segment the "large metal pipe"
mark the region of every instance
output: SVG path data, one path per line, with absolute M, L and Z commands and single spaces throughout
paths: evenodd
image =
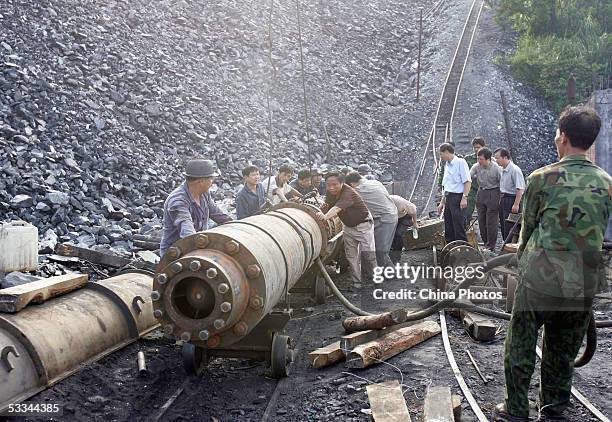
M 144 274 L 124 274 L 95 283 L 88 283 L 85 287 L 38 305 L 30 306 L 15 314 L 0 313 L 0 412 L 6 409 L 9 403 L 17 403 L 56 383 L 78 370 L 83 364 L 92 362 L 121 348 L 158 326 L 154 317 L 150 294 L 153 280 L 151 276 Z
M 336 241 L 330 242 L 342 229 L 338 219 L 322 223 L 316 217 L 317 207 L 307 204 L 285 203 L 278 206 L 268 213 L 233 222 L 187 237 L 176 242 L 161 260 L 154 281 L 152 296 L 155 315 L 160 321 L 166 333 L 211 348 L 225 348 L 246 337 L 296 283 L 315 263 L 316 259 L 329 255 L 334 249 Z

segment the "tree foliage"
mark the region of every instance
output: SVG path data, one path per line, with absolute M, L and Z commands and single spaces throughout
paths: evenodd
M 561 108 L 567 103 L 566 92 L 568 76 L 574 74 L 577 84 L 578 101 L 589 92 L 592 73 L 612 72 L 610 61 L 612 56 L 612 1 L 608 0 L 501 0 L 498 4 L 498 17 L 505 25 L 510 25 L 522 35 L 517 49 L 509 61 L 517 76 L 540 89 L 545 96 L 557 108 Z

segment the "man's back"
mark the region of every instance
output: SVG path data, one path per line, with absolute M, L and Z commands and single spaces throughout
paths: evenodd
M 525 207 L 519 245 L 519 253 L 521 257 L 521 268 L 524 273 L 527 286 L 554 296 L 573 297 L 589 297 L 602 287 L 601 249 L 611 207 L 612 179 L 607 173 L 580 155 L 570 155 L 558 162 L 535 171 L 529 176 L 525 198 Z
M 387 216 L 391 218 L 397 218 L 397 208 L 386 189 L 379 181 L 373 180 L 362 179 L 362 182 L 357 186 L 356 190 L 365 202 L 374 219 Z

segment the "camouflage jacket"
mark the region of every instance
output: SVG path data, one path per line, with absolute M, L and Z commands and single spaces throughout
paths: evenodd
M 469 170 L 478 161 L 475 153 L 471 153 L 464 156 L 458 155 L 459 157 L 464 158 L 468 165 Z M 445 169 L 444 162 L 440 161 L 440 169 L 438 177 L 438 187 L 441 188 Z M 475 196 L 478 190 L 479 186 L 477 180 L 473 177 L 471 188 L 469 194 Z
M 524 201 L 524 210 L 518 250 L 520 280 L 529 288 L 551 296 L 566 298 L 592 298 L 594 294 L 607 288 L 601 250 L 610 212 L 612 192 L 612 178 L 606 172 L 589 161 L 582 155 L 565 156 L 558 162 L 535 171 L 528 177 Z

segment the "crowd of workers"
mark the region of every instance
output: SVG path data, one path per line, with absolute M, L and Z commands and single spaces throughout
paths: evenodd
M 507 331 L 504 356 L 505 380 L 505 401 L 494 410 L 494 421 L 527 421 L 529 414 L 528 390 L 535 363 L 535 350 L 539 328 L 545 326 L 541 370 L 540 411 L 552 420 L 561 416 L 569 404 L 574 362 L 589 322 L 594 295 L 608 287 L 603 272 L 602 246 L 610 213 L 612 193 L 612 177 L 588 160 L 586 154 L 597 137 L 601 124 L 599 116 L 590 108 L 573 106 L 561 114 L 554 142 L 559 156 L 558 162 L 534 171 L 525 182 L 522 172 L 506 149 L 500 148 L 492 152 L 481 137 L 473 140 L 474 153 L 464 158 L 457 156 L 452 144 L 442 144 L 439 149 L 444 164 L 439 184 L 443 195 L 437 211 L 444 216 L 446 242 L 466 239 L 466 228 L 475 207 L 483 244 L 492 251 L 496 245 L 499 221 L 503 237 L 508 237 L 507 215 L 523 211 L 518 249 L 519 281 L 515 294 L 512 318 Z M 299 171 L 296 179 L 292 181 L 293 167 L 283 164 L 276 174 L 260 182 L 259 168 L 250 165 L 243 170 L 244 185 L 236 197 L 237 218 L 245 218 L 258 213 L 268 202 L 275 204 L 315 192 L 326 197 L 316 217 L 324 221 L 338 216 L 343 224 L 345 251 L 353 281 L 360 284 L 363 275 L 369 276 L 375 266 L 389 265 L 400 256 L 406 227 L 417 226 L 416 207 L 404 198 L 389 194 L 384 186 L 371 176 L 368 165 L 360 166 L 359 171 Z M 161 254 L 178 239 L 208 228 L 208 219 L 222 224 L 232 219 L 221 211 L 210 196 L 209 189 L 216 175 L 212 162 L 207 160 L 192 160 L 187 165 L 185 182 L 171 193 L 165 204 Z

